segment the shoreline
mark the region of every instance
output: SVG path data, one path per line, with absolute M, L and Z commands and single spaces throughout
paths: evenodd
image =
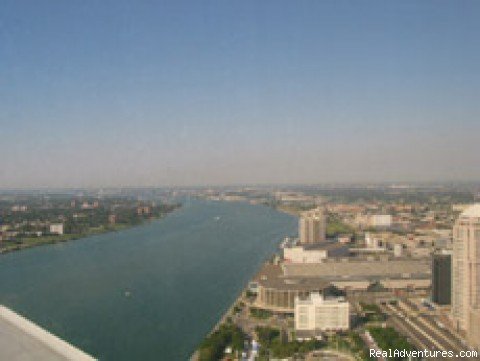
M 38 242 L 21 243 L 4 249 L 0 249 L 0 257 L 9 253 L 16 252 L 29 249 L 43 246 L 69 242 L 86 238 L 93 236 L 105 234 L 118 232 L 126 230 L 145 225 L 151 222 L 163 219 L 163 218 L 172 213 L 181 207 L 181 206 L 174 209 L 170 212 L 165 213 L 158 217 L 148 218 L 137 224 L 116 225 L 111 229 L 103 229 L 89 232 L 91 233 L 79 234 L 67 234 L 55 236 L 51 239 L 45 240 L 42 241 L 40 236 Z M 59 239 L 55 239 L 56 236 Z
M 237 303 L 241 302 L 244 294 L 245 294 L 248 288 L 248 283 L 252 280 L 250 279 L 247 283 L 242 289 L 238 295 L 232 303 L 209 332 L 203 337 L 201 342 L 198 344 L 188 360 L 191 361 L 199 361 L 200 353 L 200 347 L 201 343 L 213 333 L 220 328 L 221 325 L 225 323 L 227 319 L 233 315 L 233 311 Z M 268 207 L 280 213 L 286 214 L 299 218 L 300 212 L 293 210 L 266 205 Z M 257 272 L 260 270 L 263 265 L 267 262 L 268 258 L 258 267 Z M 277 246 L 277 252 L 280 245 L 283 243 L 280 241 Z M 270 255 L 270 258 L 275 255 L 275 251 L 274 253 Z
M 66 237 L 57 239 L 43 240 L 43 242 L 40 238 L 38 242 L 27 243 L 23 243 L 16 245 L 0 250 L 0 255 L 15 252 L 33 248 L 43 246 L 64 243 L 85 238 L 92 236 L 104 234 L 117 232 L 128 229 L 132 228 L 140 225 L 132 225 L 109 230 L 105 230 L 83 234 L 73 235 L 70 237 Z
M 200 353 L 200 346 L 203 341 L 221 327 L 225 322 L 226 324 L 227 319 L 233 315 L 233 311 L 237 303 L 241 301 L 243 296 L 247 289 L 248 283 L 241 291 L 238 295 L 233 302 L 223 314 L 214 326 L 203 338 L 190 357 L 188 361 L 198 361 Z

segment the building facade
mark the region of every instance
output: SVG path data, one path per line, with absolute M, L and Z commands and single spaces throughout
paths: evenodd
M 349 303 L 343 298 L 325 298 L 318 293 L 311 293 L 307 298 L 297 297 L 295 300 L 295 309 L 294 313 L 295 327 L 295 332 L 311 332 L 315 334 L 319 332 L 332 331 L 344 331 L 349 329 L 350 325 L 350 310 Z
M 326 239 L 326 217 L 323 210 L 319 208 L 312 210 L 302 213 L 299 222 L 299 238 L 301 244 L 308 244 L 324 242 Z
M 432 301 L 439 305 L 450 305 L 451 301 L 452 287 L 451 288 L 452 272 L 451 268 L 452 260 L 452 256 L 451 252 L 444 251 L 433 254 L 432 259 Z
M 478 325 L 474 325 L 478 320 L 478 316 L 480 308 L 480 203 L 477 203 L 461 213 L 455 224 L 453 231 L 452 285 L 452 315 L 457 327 L 467 332 L 467 340 L 476 347 L 480 347 L 480 341 L 478 333 Z
M 63 235 L 64 233 L 64 227 L 63 223 L 59 223 L 57 224 L 50 224 L 49 228 L 49 232 L 53 234 Z

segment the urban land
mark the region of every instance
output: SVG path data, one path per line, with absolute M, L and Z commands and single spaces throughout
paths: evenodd
M 447 356 L 456 359 L 478 359 L 480 341 L 480 184 L 443 184 L 439 185 L 384 184 L 368 185 L 221 187 L 178 189 L 134 189 L 31 191 L 1 191 L 0 196 L 0 253 L 50 243 L 61 242 L 97 233 L 112 231 L 140 224 L 163 216 L 179 207 L 182 200 L 194 197 L 212 201 L 245 202 L 266 206 L 298 217 L 298 232 L 279 241 L 278 251 L 265 262 L 212 331 L 207 335 L 190 359 L 195 360 L 372 360 L 443 359 Z
M 300 217 L 298 234 L 285 238 L 276 252 L 261 268 L 219 323 L 200 345 L 191 360 L 346 360 L 469 359 L 477 359 L 480 346 L 480 207 L 480 186 L 475 184 L 447 185 L 382 184 L 370 185 L 250 188 L 199 190 L 196 196 L 218 201 L 241 201 L 265 205 Z

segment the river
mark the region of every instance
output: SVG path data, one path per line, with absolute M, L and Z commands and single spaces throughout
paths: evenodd
M 180 360 L 186 360 L 198 344 L 211 329 L 266 258 L 272 254 L 283 237 L 296 233 L 296 218 L 265 207 L 246 204 L 192 200 L 164 218 L 124 231 L 93 236 L 60 244 L 48 245 L 0 255 L 0 302 L 97 358 L 101 360 Z

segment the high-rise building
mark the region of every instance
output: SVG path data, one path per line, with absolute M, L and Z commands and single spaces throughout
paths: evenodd
M 467 334 L 467 339 L 474 347 L 480 347 L 480 337 L 477 324 L 480 312 L 480 203 L 476 203 L 461 213 L 455 224 L 453 231 L 452 285 L 452 315 L 458 328 L 463 329 Z
M 302 213 L 299 222 L 299 236 L 301 244 L 307 244 L 324 242 L 326 239 L 326 218 L 324 213 L 322 209 L 319 208 Z
M 439 305 L 451 305 L 451 297 L 452 289 L 451 284 L 452 274 L 451 270 L 452 256 L 451 252 L 443 250 L 433 254 L 432 259 L 432 301 Z

